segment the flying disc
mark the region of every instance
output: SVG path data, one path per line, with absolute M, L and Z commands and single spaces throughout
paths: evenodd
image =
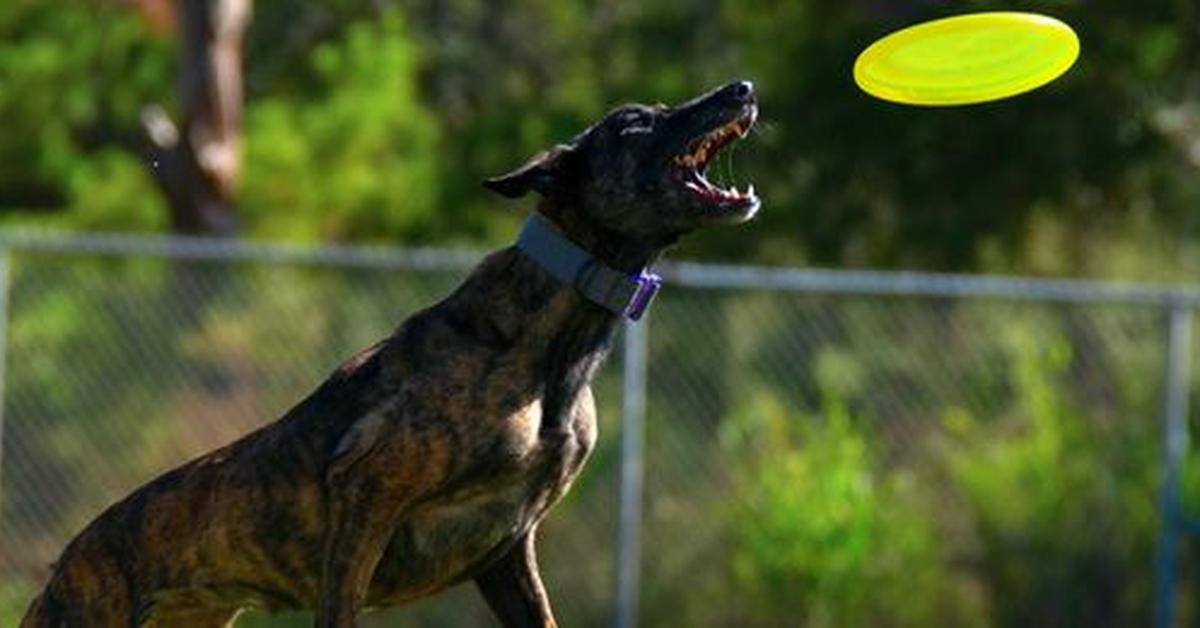
M 1079 39 L 1067 24 L 1045 15 L 1020 12 L 984 12 L 938 19 L 908 27 L 881 38 L 865 49 L 855 61 L 853 72 L 856 83 L 867 93 L 885 100 L 914 105 L 959 105 L 995 100 L 1026 92 L 1050 82 L 1068 70 L 1079 56 Z

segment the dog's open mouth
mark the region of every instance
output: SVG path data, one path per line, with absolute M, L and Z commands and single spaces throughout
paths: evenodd
M 745 191 L 738 190 L 736 186 L 726 189 L 709 182 L 705 176 L 706 167 L 719 151 L 735 140 L 743 138 L 748 134 L 757 117 L 757 107 L 752 104 L 746 106 L 736 118 L 692 141 L 684 153 L 678 155 L 672 160 L 685 187 L 703 201 L 722 209 L 730 209 L 745 212 L 753 211 L 760 204 L 753 185 L 749 185 Z

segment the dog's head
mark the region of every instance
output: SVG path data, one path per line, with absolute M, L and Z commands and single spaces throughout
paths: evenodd
M 516 171 L 484 182 L 488 188 L 513 199 L 535 190 L 544 197 L 543 207 L 553 212 L 580 214 L 558 217 L 621 235 L 650 239 L 673 239 L 706 224 L 743 222 L 753 217 L 761 204 L 753 190 L 722 189 L 705 179 L 705 168 L 720 149 L 747 134 L 758 115 L 753 84 L 739 80 L 675 107 L 631 104 L 619 107 L 570 142 L 540 153 Z

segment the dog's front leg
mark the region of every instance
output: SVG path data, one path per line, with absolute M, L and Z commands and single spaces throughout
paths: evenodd
M 444 436 L 434 430 L 426 430 L 419 435 L 410 429 L 393 429 L 395 423 L 405 424 L 403 419 L 390 418 L 384 411 L 375 411 L 357 421 L 343 437 L 336 450 L 325 480 L 327 517 L 320 590 L 316 616 L 316 628 L 350 628 L 365 599 L 376 568 L 399 522 L 410 505 L 445 481 L 450 464 Z
M 475 582 L 492 610 L 506 628 L 522 628 L 531 627 L 554 628 L 556 623 L 551 610 L 549 600 L 539 575 L 534 545 L 535 527 L 517 541 L 499 560 L 475 578 Z
M 363 605 L 371 579 L 393 532 L 398 515 L 396 508 L 380 508 L 379 500 L 367 498 L 353 501 L 335 497 L 330 502 L 330 515 L 324 548 L 320 594 L 316 611 L 316 628 L 349 628 L 353 626 L 355 616 Z

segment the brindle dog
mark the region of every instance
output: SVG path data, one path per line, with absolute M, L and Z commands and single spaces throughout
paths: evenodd
M 159 477 L 100 514 L 68 545 L 21 625 L 25 627 L 125 626 L 229 626 L 242 608 L 315 609 L 317 627 L 347 627 L 363 608 L 399 605 L 471 578 L 505 626 L 553 626 L 555 622 L 536 566 L 534 544 L 537 523 L 570 486 L 596 441 L 595 411 L 589 383 L 607 352 L 622 316 L 586 298 L 516 246 L 488 255 L 451 296 L 405 321 L 393 335 L 349 360 L 307 398 L 274 423 Z M 682 236 L 703 225 L 748 221 L 760 206 L 753 191 L 723 190 L 704 179 L 703 170 L 716 150 L 750 130 L 757 112 L 752 84 L 737 81 L 677 107 L 629 105 L 616 109 L 572 141 L 542 153 L 514 172 L 485 182 L 487 187 L 513 199 L 534 190 L 542 196 L 535 210 L 559 232 L 615 270 L 635 276 Z

